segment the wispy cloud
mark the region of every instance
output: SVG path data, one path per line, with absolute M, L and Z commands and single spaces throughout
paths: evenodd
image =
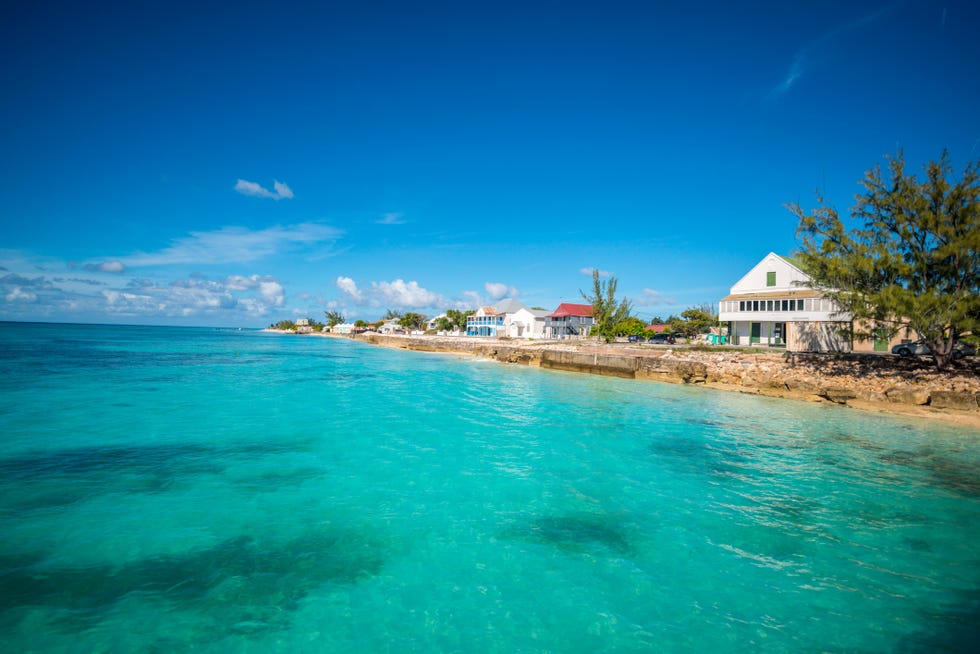
M 672 298 L 666 297 L 659 291 L 647 288 L 645 288 L 639 301 L 642 306 L 669 306 L 676 305 L 677 301 Z
M 96 272 L 121 273 L 125 271 L 125 266 L 121 261 L 115 260 L 111 260 L 94 263 L 89 263 L 84 265 L 85 270 Z
M 237 192 L 247 196 L 266 198 L 277 200 L 286 199 L 292 199 L 294 195 L 293 191 L 284 183 L 275 180 L 272 192 L 255 182 L 242 179 L 238 179 L 234 188 Z
M 842 23 L 821 34 L 811 41 L 800 48 L 795 54 L 788 71 L 781 81 L 766 94 L 769 99 L 774 99 L 783 95 L 793 88 L 804 75 L 815 66 L 818 60 L 826 56 L 828 50 L 834 48 L 834 41 L 843 36 L 875 22 L 902 3 L 898 2 L 873 12 Z
M 118 259 L 119 264 L 130 267 L 160 266 L 182 264 L 198 264 L 247 263 L 271 256 L 292 253 L 299 249 L 336 241 L 344 232 L 330 226 L 316 223 L 302 223 L 288 226 L 275 226 L 260 230 L 252 230 L 242 227 L 228 227 L 208 232 L 191 232 L 189 236 L 174 240 L 170 246 L 156 252 L 135 254 Z
M 595 269 L 588 267 L 583 267 L 578 271 L 582 274 L 588 276 L 592 276 Z M 598 272 L 600 277 L 605 278 L 609 278 L 612 276 L 612 272 L 599 269 Z
M 402 213 L 392 212 L 394 213 L 387 213 L 380 219 L 376 221 L 377 224 L 386 225 L 402 225 L 406 223 Z

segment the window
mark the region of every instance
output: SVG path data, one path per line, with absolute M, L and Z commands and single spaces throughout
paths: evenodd
M 752 311 L 759 311 L 759 301 L 752 301 Z
M 773 302 L 772 300 L 768 300 L 767 303 L 767 311 L 772 311 L 773 309 Z
M 767 281 L 766 283 L 767 287 L 771 287 L 776 286 L 776 271 L 771 271 L 767 273 Z

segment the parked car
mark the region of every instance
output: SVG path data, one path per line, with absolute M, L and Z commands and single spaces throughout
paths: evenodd
M 907 357 L 917 355 L 926 355 L 931 354 L 931 350 L 925 340 L 920 340 L 909 343 L 904 343 L 893 346 L 892 353 L 900 356 Z M 959 359 L 965 356 L 972 356 L 976 355 L 976 346 L 962 341 L 957 341 L 953 347 L 952 358 Z
M 643 342 L 643 337 L 638 335 L 629 335 L 628 338 L 628 342 L 633 343 L 639 342 Z
M 653 344 L 675 344 L 676 340 L 673 334 L 665 333 L 656 334 L 649 338 L 649 342 Z

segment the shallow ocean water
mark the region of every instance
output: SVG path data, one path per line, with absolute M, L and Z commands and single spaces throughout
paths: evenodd
M 973 431 L 850 410 L 685 387 L 540 370 L 440 355 L 388 350 L 342 340 L 216 329 L 0 324 L 0 652 L 644 652 L 936 652 L 974 651 L 980 642 L 980 456 Z

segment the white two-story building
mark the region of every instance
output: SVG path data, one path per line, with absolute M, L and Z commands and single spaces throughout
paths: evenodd
M 765 345 L 786 348 L 791 351 L 848 351 L 853 349 L 850 334 L 851 316 L 841 311 L 832 300 L 820 291 L 806 286 L 810 279 L 791 259 L 770 253 L 729 289 L 731 293 L 719 302 L 719 321 L 729 325 L 729 342 L 736 345 Z

